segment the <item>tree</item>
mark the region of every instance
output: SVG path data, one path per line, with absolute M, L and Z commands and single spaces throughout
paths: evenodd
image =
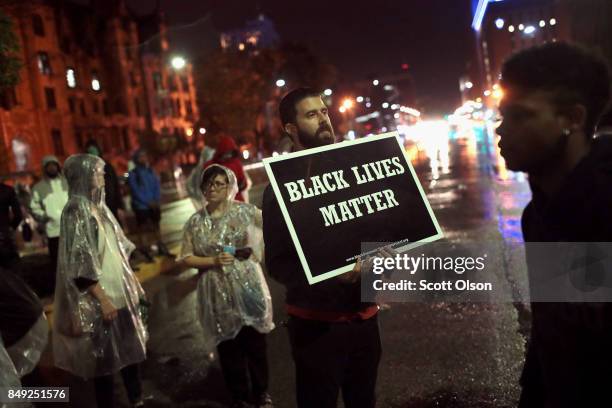
M 17 55 L 19 51 L 19 42 L 13 30 L 13 24 L 11 19 L 0 10 L 0 94 L 3 94 L 8 89 L 15 86 L 19 80 L 19 74 L 22 64 Z M 0 174 L 9 172 L 9 155 L 7 151 L 7 146 L 2 142 L 0 142 Z
M 19 80 L 19 72 L 22 66 L 21 60 L 17 57 L 19 50 L 19 42 L 13 30 L 13 23 L 11 19 L 0 10 L 0 91 L 3 91 L 8 88 L 15 86 Z
M 239 143 L 251 143 L 257 146 L 273 146 L 280 135 L 280 125 L 276 122 L 276 109 L 282 90 L 276 87 L 276 80 L 282 78 L 286 80 L 289 88 L 300 86 L 308 86 L 319 88 L 333 85 L 336 77 L 334 68 L 321 62 L 307 47 L 296 44 L 288 44 L 276 49 L 264 49 L 254 52 L 220 51 L 200 61 L 194 65 L 201 68 L 194 70 L 201 115 L 205 126 L 212 134 L 225 132 L 235 137 Z M 279 128 L 271 131 L 270 128 Z

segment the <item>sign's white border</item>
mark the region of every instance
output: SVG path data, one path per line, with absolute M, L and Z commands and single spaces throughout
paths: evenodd
M 395 138 L 400 148 L 403 153 L 404 149 L 399 138 L 399 133 L 398 131 L 375 135 L 350 141 L 346 141 L 314 148 L 263 159 L 266 172 L 273 189 L 302 265 L 307 277 L 309 284 L 317 283 L 353 270 L 354 264 L 347 265 L 327 272 L 317 276 L 313 277 L 292 221 L 288 212 L 279 187 L 271 169 L 270 163 L 286 160 L 299 157 L 312 155 L 331 150 L 344 148 L 349 146 L 376 141 L 387 138 Z M 437 232 L 435 235 L 420 240 L 395 249 L 399 253 L 404 252 L 430 242 L 443 238 L 443 233 L 412 165 L 404 152 L 404 157 L 413 178 L 419 189 L 420 194 L 426 206 Z

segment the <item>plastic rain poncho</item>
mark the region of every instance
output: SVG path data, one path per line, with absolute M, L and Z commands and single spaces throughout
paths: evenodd
M 81 154 L 71 156 L 65 161 L 64 170 L 69 186 L 69 200 L 62 213 L 56 290 L 55 295 L 53 349 L 56 365 L 81 377 L 88 378 L 115 373 L 125 366 L 143 361 L 145 357 L 146 329 L 139 311 L 139 301 L 144 298 L 144 292 L 127 261 L 134 246 L 125 236 L 117 221 L 104 202 L 104 188 L 100 186 L 103 174 L 104 160 L 91 155 Z M 104 322 L 100 304 L 88 290 L 88 284 L 98 282 L 119 313 L 111 322 Z
M 219 165 L 211 165 L 223 168 L 229 181 L 227 198 L 228 206 L 225 214 L 217 218 L 213 218 L 208 214 L 205 201 L 203 208 L 190 217 L 184 229 L 180 260 L 192 255 L 204 257 L 216 256 L 229 246 L 237 249 L 247 247 L 254 249 L 251 257 L 245 260 L 235 260 L 233 264 L 228 266 L 207 268 L 203 273 L 198 283 L 198 307 L 197 314 L 203 328 L 205 349 L 210 351 L 222 341 L 234 338 L 243 326 L 250 326 L 262 333 L 270 332 L 274 327 L 272 312 L 271 296 L 260 265 L 263 254 L 263 236 L 261 230 L 261 212 L 253 205 L 232 200 L 238 190 L 236 179 L 232 171 Z
M 23 337 L 10 347 L 7 350 L 13 362 L 19 376 L 22 377 L 30 372 L 35 368 L 39 361 L 42 353 L 46 347 L 48 339 L 49 328 L 48 321 L 43 313 L 29 331 Z
M 0 388 L 8 389 L 9 388 L 15 389 L 21 387 L 20 377 L 7 351 L 4 346 L 1 334 L 0 336 Z M 28 403 L 13 403 L 9 404 L 0 402 L 0 408 L 23 408 L 32 406 Z

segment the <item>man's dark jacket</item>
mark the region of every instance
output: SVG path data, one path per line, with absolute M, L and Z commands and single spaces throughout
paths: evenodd
M 361 286 L 360 282 L 350 284 L 342 282 L 335 278 L 330 279 L 311 285 L 308 282 L 272 188 L 269 184 L 264 192 L 263 203 L 263 229 L 265 245 L 265 259 L 267 270 L 272 277 L 286 287 L 286 304 L 304 309 L 326 312 L 347 313 L 356 313 L 373 304 L 361 302 Z
M 523 389 L 520 408 L 556 407 L 612 407 L 612 303 L 558 303 L 532 302 L 532 325 L 531 336 L 521 382 Z M 530 281 L 542 274 L 542 259 L 537 258 L 529 242 L 612 242 L 612 137 L 601 137 L 594 140 L 591 151 L 568 176 L 559 192 L 553 197 L 547 197 L 532 184 L 533 197 L 522 215 L 522 229 L 527 246 L 526 251 Z

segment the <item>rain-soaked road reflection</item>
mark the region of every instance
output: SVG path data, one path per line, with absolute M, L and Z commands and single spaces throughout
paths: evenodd
M 379 316 L 384 352 L 380 367 L 378 393 L 380 407 L 515 407 L 519 389 L 518 380 L 523 361 L 524 339 L 519 332 L 517 310 L 512 303 L 490 302 L 471 304 L 425 303 L 394 303 Z M 520 213 L 531 196 L 524 176 L 507 170 L 500 155 L 492 124 L 474 123 L 451 129 L 445 121 L 424 121 L 406 133 L 406 151 L 416 170 L 447 240 L 458 243 L 469 241 L 510 245 L 521 241 Z M 176 274 L 165 275 L 148 282 L 146 289 L 153 303 L 150 325 L 150 356 L 146 371 L 147 388 L 160 401 L 151 406 L 222 406 L 229 401 L 217 364 L 201 346 L 201 330 L 195 319 L 195 300 L 196 276 L 194 270 Z M 283 288 L 270 281 L 277 327 L 268 337 L 272 394 L 278 407 L 293 407 L 294 373 L 285 329 L 281 323 L 285 318 L 283 307 Z M 524 280 L 524 269 L 505 259 L 496 273 L 510 280 Z M 177 229 L 184 218 L 183 213 L 174 220 Z M 260 194 L 251 194 L 255 203 L 261 200 Z M 514 300 L 521 301 L 520 291 Z

